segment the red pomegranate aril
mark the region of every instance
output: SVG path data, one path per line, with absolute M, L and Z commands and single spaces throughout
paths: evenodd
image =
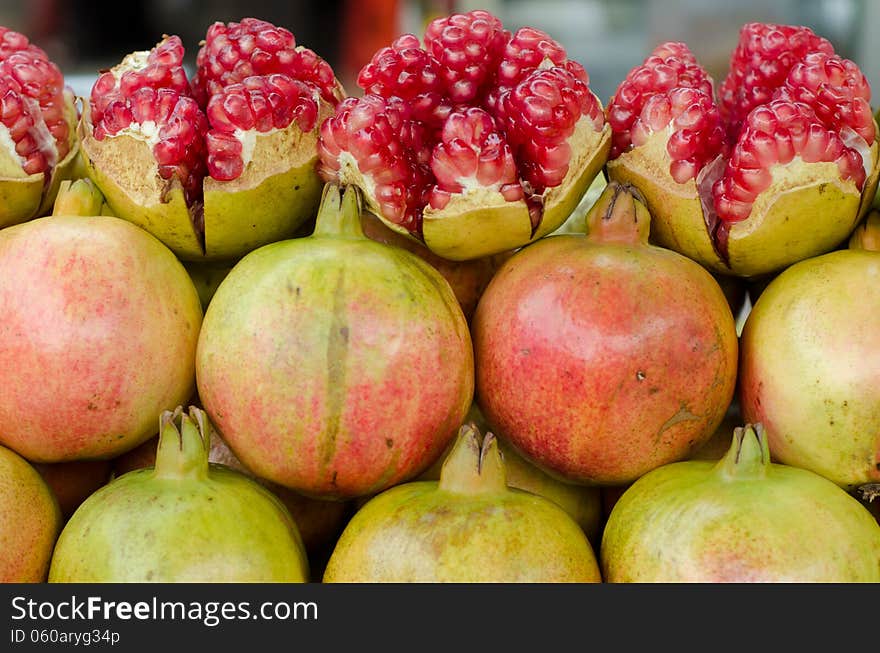
M 644 143 L 650 131 L 658 131 L 665 128 L 672 116 L 670 106 L 667 118 L 667 103 L 656 98 L 680 88 L 700 90 L 711 101 L 714 93 L 710 77 L 697 63 L 693 55 L 683 42 L 667 42 L 659 45 L 649 56 L 642 65 L 633 69 L 619 87 L 609 103 L 608 118 L 612 128 L 612 149 L 610 157 L 615 158 L 632 147 L 636 147 Z M 710 140 L 714 140 L 714 126 L 709 126 Z M 633 142 L 633 131 L 637 134 L 638 142 Z M 717 122 L 716 118 L 712 115 L 707 122 Z M 681 128 L 688 128 L 685 122 Z M 698 120 L 695 116 L 690 120 Z
M 425 50 L 433 56 L 440 65 L 440 76 L 444 83 L 447 95 L 455 103 L 469 103 L 480 97 L 492 81 L 494 71 L 500 60 L 509 35 L 498 18 L 486 11 L 477 10 L 464 14 L 457 14 L 432 20 L 427 27 L 424 40 Z
M 875 134 L 874 122 L 870 104 L 870 86 L 864 75 L 856 64 L 839 56 L 820 52 L 813 52 L 792 67 L 784 84 L 776 92 L 774 97 L 804 103 L 810 106 L 827 127 L 839 131 L 844 127 L 850 127 L 868 143 L 874 142 Z
M 587 85 L 562 67 L 534 70 L 513 89 L 502 97 L 502 105 L 507 137 L 521 170 L 519 176 L 532 187 L 532 193 L 540 195 L 546 188 L 558 185 L 568 171 L 568 159 L 560 166 L 561 157 L 554 156 L 556 147 L 566 140 L 574 131 L 575 125 L 582 115 L 590 115 L 597 101 Z
M 747 175 L 749 183 L 743 183 L 743 173 L 739 166 L 747 159 L 760 168 L 767 171 L 772 165 L 789 163 L 796 155 L 807 163 L 824 162 L 837 162 L 843 179 L 851 179 L 859 188 L 865 181 L 865 172 L 860 157 L 851 157 L 837 134 L 823 125 L 812 109 L 804 104 L 775 99 L 768 104 L 757 107 L 749 114 L 724 175 L 714 186 L 715 207 L 719 217 L 726 222 L 737 222 L 749 217 L 752 203 L 759 193 L 769 187 L 771 180 L 769 174 Z M 800 134 L 796 141 L 788 132 L 788 124 L 795 125 Z
M 470 178 L 485 187 L 496 187 L 516 182 L 516 166 L 510 148 L 498 130 L 490 114 L 479 108 L 472 107 L 451 113 L 443 127 L 441 141 L 434 149 L 431 161 L 431 168 L 437 181 L 437 189 L 456 193 L 464 191 L 464 185 Z
M 738 131 L 737 127 L 754 107 L 772 100 L 774 90 L 784 83 L 792 67 L 810 53 L 821 52 L 833 55 L 833 45 L 807 27 L 757 23 L 748 23 L 741 28 L 738 44 L 731 57 L 730 71 L 719 88 L 720 108 L 722 115 L 734 131 Z
M 532 27 L 525 27 L 516 31 L 510 40 L 505 46 L 503 57 L 498 69 L 497 82 L 501 87 L 512 87 L 519 83 L 528 73 L 542 65 L 545 61 L 549 61 L 552 66 L 562 66 L 568 58 L 564 47 L 543 31 Z

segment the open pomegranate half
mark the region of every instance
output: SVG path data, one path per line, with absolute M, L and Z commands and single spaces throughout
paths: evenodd
M 422 42 L 413 33 L 400 36 L 390 46 L 380 49 L 362 69 L 357 80 L 365 95 L 345 99 L 321 128 L 319 171 L 325 180 L 360 186 L 368 206 L 391 229 L 421 241 L 434 253 L 449 260 L 467 260 L 500 253 L 526 244 L 558 228 L 570 214 L 607 159 L 611 137 L 600 101 L 590 89 L 588 74 L 580 63 L 569 59 L 564 48 L 546 33 L 527 26 L 511 34 L 496 17 L 482 9 L 435 19 L 428 25 Z
M 234 259 L 259 246 L 288 237 L 317 210 L 323 185 L 316 172 L 318 127 L 345 94 L 328 63 L 296 42 L 291 31 L 253 17 L 237 22 L 212 24 L 197 54 L 195 75 L 190 81 L 184 67 L 184 46 L 179 36 L 166 36 L 151 50 L 132 53 L 96 79 L 78 127 L 90 175 L 103 193 L 112 212 L 149 230 L 184 260 Z
M 76 164 L 78 148 L 75 129 L 78 117 L 73 92 L 67 88 L 61 71 L 42 49 L 30 42 L 25 35 L 0 26 L 0 228 L 50 214 L 60 182 L 71 177 Z
M 608 104 L 607 117 L 613 131 L 613 144 L 607 167 L 609 178 L 635 185 L 643 192 L 654 218 L 652 240 L 688 256 L 718 272 L 750 277 L 777 271 L 797 261 L 829 251 L 844 241 L 873 201 L 878 181 L 877 125 L 871 112 L 869 83 L 856 64 L 835 54 L 832 44 L 806 27 L 748 22 L 740 30 L 739 42 L 732 54 L 728 74 L 716 92 L 712 80 L 683 42 L 661 43 L 641 65 L 632 69 Z

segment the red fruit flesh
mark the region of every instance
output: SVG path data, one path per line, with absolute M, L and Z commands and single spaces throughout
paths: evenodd
M 65 115 L 64 79 L 61 72 L 42 49 L 30 43 L 24 35 L 0 26 L 0 121 L 15 147 L 15 151 L 26 174 L 49 173 L 70 151 L 70 128 Z
M 527 200 L 535 229 L 542 219 L 542 193 L 561 184 L 568 173 L 572 152 L 568 142 L 582 117 L 597 131 L 601 131 L 605 123 L 601 103 L 590 90 L 588 75 L 581 65 L 567 59 L 564 47 L 539 30 L 525 27 L 512 36 L 495 16 L 479 10 L 436 19 L 427 26 L 423 49 L 414 35 L 406 34 L 378 52 L 360 72 L 357 83 L 366 91 L 362 98 L 346 100 L 322 126 L 319 147 L 321 160 L 319 171 L 326 181 L 338 180 L 350 166 L 364 176 L 367 193 L 375 198 L 383 218 L 420 237 L 423 209 L 443 210 L 452 196 L 480 188 L 500 192 L 506 201 Z
M 773 183 L 772 167 L 798 160 L 805 162 L 837 162 L 842 180 L 852 180 L 860 190 L 865 183 L 867 150 L 875 137 L 869 85 L 857 65 L 834 54 L 830 43 L 807 28 L 750 22 L 741 28 L 739 43 L 731 56 L 730 71 L 719 88 L 717 103 L 710 78 L 683 43 L 662 43 L 641 65 L 631 70 L 608 105 L 608 120 L 612 127 L 612 159 L 645 144 L 650 136 L 671 126 L 666 146 L 671 177 L 679 184 L 694 179 L 703 198 L 707 224 L 718 254 L 726 259 L 726 236 L 732 224 L 749 218 L 755 198 Z M 720 158 L 721 164 L 710 171 L 707 166 Z

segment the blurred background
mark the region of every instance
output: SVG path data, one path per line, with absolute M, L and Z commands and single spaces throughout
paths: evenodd
M 187 48 L 190 64 L 211 22 L 238 20 L 248 15 L 264 19 L 293 31 L 298 43 L 311 48 L 330 62 L 350 94 L 357 94 L 356 74 L 373 52 L 406 31 L 422 35 L 425 23 L 437 15 L 482 8 L 497 14 L 511 31 L 528 24 L 542 29 L 565 45 L 570 57 L 583 63 L 589 73 L 593 89 L 605 103 L 629 70 L 636 65 L 662 40 L 681 40 L 687 43 L 718 84 L 726 74 L 728 57 L 735 44 L 739 27 L 746 21 L 761 21 L 808 25 L 834 44 L 838 53 L 860 64 L 877 96 L 880 92 L 880 39 L 880 1 L 874 0 L 727 0 L 502 0 L 464 1 L 440 0 L 223 0 L 0 0 L 0 24 L 26 34 L 32 41 L 44 48 L 61 68 L 76 93 L 87 96 L 98 70 L 115 65 L 129 51 L 150 49 L 164 34 L 179 34 Z

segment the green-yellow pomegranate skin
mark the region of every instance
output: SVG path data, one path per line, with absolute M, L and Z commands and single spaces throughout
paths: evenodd
M 757 300 L 744 325 L 741 338 L 740 399 L 744 419 L 765 425 L 773 458 L 782 463 L 809 469 L 848 489 L 880 481 L 880 311 L 880 253 L 868 250 L 846 249 L 808 259 L 791 266 L 772 280 Z
M 308 582 L 308 561 L 298 529 L 289 512 L 273 494 L 253 480 L 222 465 L 208 463 L 207 452 L 195 438 L 171 443 L 180 449 L 163 459 L 161 438 L 156 467 L 127 472 L 90 496 L 75 512 L 58 537 L 49 572 L 49 583 L 182 583 Z
M 741 448 L 736 440 L 727 455 L 720 462 L 698 461 L 677 462 L 657 468 L 637 480 L 615 504 L 604 530 L 600 553 L 603 578 L 610 583 L 728 583 L 775 582 L 880 583 L 880 527 L 870 514 L 852 495 L 814 472 L 770 462 L 765 440 L 761 443 L 747 430 Z
M 62 527 L 62 516 L 58 502 L 50 487 L 31 464 L 12 450 L 0 445 L 0 583 L 36 583 L 45 582 L 54 545 Z
M 324 583 L 563 583 L 601 583 L 597 559 L 586 536 L 577 523 L 559 506 L 547 499 L 506 485 L 501 458 L 495 439 L 488 435 L 480 453 L 479 444 L 464 452 L 461 435 L 444 465 L 440 481 L 416 481 L 396 486 L 372 498 L 352 517 L 336 544 L 323 575 Z

